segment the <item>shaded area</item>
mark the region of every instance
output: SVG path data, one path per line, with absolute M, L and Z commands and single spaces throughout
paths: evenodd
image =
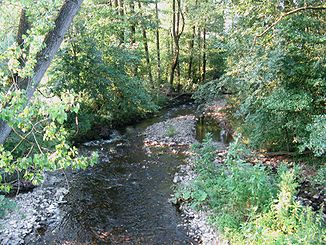
M 197 120 L 196 127 L 196 139 L 200 142 L 202 142 L 205 137 L 206 134 L 209 133 L 211 134 L 214 141 L 221 142 L 224 144 L 229 144 L 232 140 L 233 139 L 231 134 L 226 130 L 222 128 L 218 124 L 215 119 L 208 117 L 204 116 L 200 116 Z

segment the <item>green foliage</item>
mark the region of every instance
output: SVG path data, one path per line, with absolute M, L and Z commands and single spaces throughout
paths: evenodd
M 324 195 L 326 194 L 326 188 L 325 190 L 326 182 L 326 167 L 324 164 L 317 169 L 316 174 L 311 177 L 310 176 L 310 181 L 313 185 L 313 186 L 322 188 Z
M 0 195 L 0 218 L 3 218 L 6 214 L 9 211 L 14 209 L 15 207 L 15 203 L 11 200 L 2 195 Z
M 75 169 L 82 168 L 86 168 L 86 166 L 94 164 L 96 160 L 96 153 L 92 158 L 82 157 L 78 157 L 78 153 L 76 148 L 70 146 L 67 140 L 68 132 L 63 126 L 67 120 L 68 112 L 78 113 L 79 106 L 72 94 L 62 94 L 61 100 L 55 100 L 54 98 L 49 102 L 35 100 L 32 106 L 26 108 L 14 117 L 10 116 L 9 111 L 3 110 L 0 118 L 4 118 L 8 114 L 8 120 L 14 129 L 14 134 L 8 139 L 4 145 L 0 145 L 0 172 L 2 176 L 8 176 L 8 178 L 14 174 L 19 173 L 25 179 L 37 184 L 42 181 L 44 171 L 51 171 L 71 167 Z M 6 178 L 0 179 L 3 184 L 1 189 L 5 191 L 9 191 L 10 185 L 5 184 Z
M 169 137 L 174 137 L 175 136 L 177 132 L 175 128 L 172 126 L 168 126 L 168 128 L 166 130 L 166 135 Z
M 302 144 L 301 148 L 303 151 L 306 147 L 307 148 L 311 150 L 318 156 L 322 156 L 326 151 L 326 117 L 325 115 L 321 115 L 316 117 L 311 124 L 307 125 L 306 129 L 309 134 L 309 135 L 306 140 L 303 141 L 303 146 Z
M 115 18 L 109 5 L 103 8 L 97 13 L 98 7 L 90 5 L 84 8 L 74 23 L 74 28 L 70 35 L 69 43 L 62 49 L 52 69 L 50 77 L 51 91 L 57 94 L 72 89 L 76 92 L 82 94 L 80 101 L 80 110 L 78 115 L 74 114 L 69 115 L 67 126 L 73 124 L 77 115 L 79 123 L 79 129 L 78 133 L 82 135 L 93 129 L 97 125 L 120 125 L 128 123 L 137 118 L 142 118 L 158 109 L 149 91 L 146 87 L 145 81 L 134 73 L 141 62 L 141 57 L 138 50 L 132 50 L 111 41 L 112 36 L 119 34 L 112 26 L 115 23 L 107 22 L 106 18 Z M 93 13 L 94 17 L 85 22 L 85 14 Z M 96 25 L 100 22 L 101 28 Z
M 204 103 L 212 101 L 220 96 L 223 91 L 223 84 L 219 83 L 218 80 L 212 80 L 200 86 L 199 87 L 195 93 L 193 94 L 192 98 L 195 99 L 196 103 Z
M 295 198 L 297 186 L 296 179 L 296 175 L 294 170 L 280 171 L 279 193 L 276 200 L 269 211 L 256 217 L 253 221 L 244 225 L 242 229 L 243 231 L 242 243 L 265 244 L 324 244 L 326 241 L 326 233 L 322 213 L 318 214 L 314 213 L 311 209 L 311 207 L 305 207 L 296 201 Z
M 259 38 L 254 36 L 261 33 L 280 16 L 290 10 L 303 6 L 304 2 L 298 2 L 294 4 L 287 2 L 285 8 L 277 7 L 278 1 L 261 2 L 249 1 L 240 1 L 235 5 L 226 5 L 230 12 L 228 33 L 223 34 L 227 40 L 225 47 L 227 58 L 227 67 L 222 77 L 201 86 L 194 97 L 200 102 L 213 99 L 219 96 L 222 88 L 233 94 L 229 97 L 239 129 L 248 140 L 249 144 L 257 148 L 262 148 L 272 151 L 282 150 L 303 152 L 308 149 L 317 156 L 323 156 L 325 152 L 325 124 L 324 115 L 326 83 L 325 54 L 325 15 L 323 10 L 309 11 L 300 11 L 295 14 L 291 14 L 284 18 L 273 28 Z M 310 6 L 319 6 L 320 1 L 309 1 Z
M 214 162 L 215 156 L 215 150 L 208 135 L 201 145 L 195 146 L 195 169 L 197 176 L 192 182 L 180 187 L 176 194 L 176 198 L 189 201 L 193 207 L 201 208 L 206 207 L 212 212 L 210 220 L 233 244 L 322 244 L 325 240 L 325 230 L 322 223 L 322 216 L 313 212 L 310 207 L 304 207 L 295 200 L 298 185 L 296 181 L 298 169 L 289 169 L 284 165 L 280 166 L 277 174 L 272 174 L 268 168 L 258 164 L 254 166 L 245 162 L 242 153 L 239 157 L 235 157 L 236 152 L 247 152 L 238 140 L 231 146 L 231 152 L 224 164 Z
M 1 38 L 0 71 L 0 121 L 7 123 L 13 130 L 10 136 L 0 148 L 0 190 L 6 192 L 10 191 L 11 184 L 16 177 L 30 181 L 34 184 L 38 184 L 43 180 L 44 171 L 52 171 L 70 167 L 75 169 L 84 168 L 95 163 L 97 158 L 96 154 L 89 158 L 79 156 L 76 148 L 71 146 L 68 140 L 69 133 L 65 125 L 68 119 L 68 115 L 72 113 L 78 113 L 80 105 L 78 97 L 81 96 L 70 89 L 61 93 L 44 95 L 44 90 L 40 86 L 31 101 L 27 101 L 27 90 L 22 82 L 24 78 L 30 84 L 36 62 L 37 54 L 43 47 L 42 42 L 45 36 L 54 25 L 54 20 L 62 1 L 51 1 L 51 3 L 44 1 L 35 2 L 29 0 L 13 1 L 7 0 L 0 4 L 1 19 L 3 15 L 6 21 L 1 22 L 0 34 Z M 19 20 L 22 8 L 26 10 L 26 16 L 32 27 L 23 35 L 24 45 L 19 46 L 16 39 Z M 7 15 L 9 10 L 15 14 L 11 16 Z M 44 81 L 46 87 L 48 81 Z

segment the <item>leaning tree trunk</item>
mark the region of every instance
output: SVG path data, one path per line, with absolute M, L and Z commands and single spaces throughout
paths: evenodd
M 23 37 L 28 35 L 28 30 L 30 29 L 30 25 L 26 14 L 26 10 L 23 8 L 21 11 L 17 36 L 16 39 L 18 45 L 23 52 L 22 53 L 18 59 L 21 70 L 24 66 L 25 62 L 24 56 L 27 57 L 28 50 L 23 50 L 26 48 L 25 45 L 25 41 Z M 28 79 L 22 79 L 17 72 L 15 75 L 14 73 L 14 81 L 20 89 L 26 89 L 28 85 Z
M 36 59 L 36 63 L 33 75 L 30 80 L 30 85 L 26 88 L 27 103 L 21 108 L 23 109 L 28 106 L 33 96 L 43 77 L 60 46 L 64 38 L 64 36 L 72 22 L 74 17 L 77 13 L 83 1 L 84 0 L 66 0 L 60 10 L 58 15 L 56 19 L 54 28 L 50 31 L 48 33 L 43 41 L 44 47 L 37 55 Z M 0 121 L 0 144 L 3 144 L 9 135 L 12 130 L 8 123 L 4 121 Z

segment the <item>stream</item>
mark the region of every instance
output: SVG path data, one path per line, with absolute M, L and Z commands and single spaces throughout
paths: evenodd
M 70 189 L 61 208 L 65 215 L 60 225 L 50 230 L 40 230 L 40 237 L 37 244 L 179 244 L 199 244 L 187 236 L 187 231 L 182 224 L 182 218 L 176 207 L 169 202 L 172 192 L 173 178 L 179 166 L 184 164 L 184 155 L 174 155 L 162 152 L 158 154 L 148 154 L 143 145 L 143 131 L 150 125 L 176 116 L 194 114 L 195 106 L 188 104 L 164 111 L 159 116 L 128 127 L 123 130 L 115 132 L 109 139 L 85 143 L 80 149 L 86 154 L 93 151 L 98 151 L 100 158 L 99 163 L 93 167 L 86 170 L 68 174 Z M 212 130 L 215 135 L 221 134 L 219 129 L 206 129 L 205 125 L 201 122 L 197 129 L 197 137 L 204 137 L 200 132 Z

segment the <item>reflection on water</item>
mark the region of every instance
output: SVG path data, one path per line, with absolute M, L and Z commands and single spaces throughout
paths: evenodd
M 154 119 L 147 120 L 140 124 L 128 127 L 124 130 L 113 140 L 94 142 L 82 146 L 82 151 L 98 151 L 101 159 L 100 163 L 94 167 L 71 175 L 70 191 L 66 198 L 66 202 L 62 207 L 66 215 L 61 224 L 52 231 L 47 231 L 39 240 L 39 244 L 197 244 L 186 236 L 186 230 L 180 225 L 182 221 L 180 215 L 174 206 L 168 201 L 172 193 L 171 189 L 173 177 L 179 165 L 183 163 L 183 156 L 164 154 L 147 156 L 143 147 L 143 138 L 141 134 L 148 125 L 175 116 L 188 114 L 194 110 L 192 106 L 182 106 L 170 110 Z
M 182 106 L 168 110 L 156 118 L 150 119 L 136 125 L 127 127 L 119 133 L 115 132 L 111 139 L 95 141 L 82 145 L 81 150 L 85 152 L 99 151 L 100 163 L 89 169 L 75 173 L 70 173 L 70 191 L 65 199 L 66 203 L 61 206 L 65 216 L 61 224 L 53 230 L 46 230 L 44 235 L 40 237 L 38 244 L 150 244 L 197 244 L 186 236 L 187 231 L 180 225 L 182 221 L 179 212 L 168 201 L 172 193 L 171 189 L 173 177 L 178 168 L 183 162 L 184 156 L 171 155 L 167 153 L 147 155 L 143 145 L 143 138 L 142 133 L 146 127 L 156 122 L 181 115 L 193 114 L 194 106 Z M 207 132 L 211 132 L 217 141 L 229 142 L 230 136 L 224 136 L 220 128 L 213 122 L 202 118 L 197 125 L 197 138 L 201 141 Z
M 213 119 L 208 117 L 200 116 L 202 117 L 198 117 L 196 127 L 196 137 L 199 142 L 202 142 L 205 137 L 206 134 L 209 133 L 211 134 L 214 141 L 220 142 L 227 145 L 233 140 L 232 135 L 224 129 L 219 126 L 217 122 Z

